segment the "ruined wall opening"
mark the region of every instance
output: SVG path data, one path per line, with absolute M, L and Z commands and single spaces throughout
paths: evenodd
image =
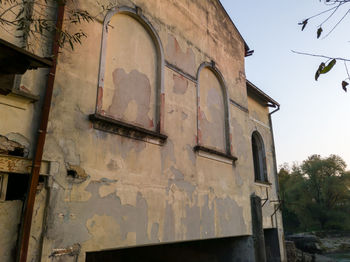
M 28 154 L 28 149 L 23 145 L 15 141 L 11 140 L 4 136 L 0 135 L 0 154 L 7 155 L 23 157 L 26 157 Z
M 278 235 L 278 231 L 276 228 L 273 228 L 269 229 L 264 229 L 265 249 L 266 253 L 266 257 L 267 261 L 276 262 L 281 261 L 280 251 Z
M 204 64 L 199 70 L 198 74 L 198 143 L 200 145 L 209 148 L 231 155 L 229 132 L 229 121 L 227 101 L 227 94 L 223 79 L 218 71 L 212 66 Z
M 24 202 L 29 180 L 29 175 L 17 174 L 9 174 L 8 176 L 8 180 L 5 200 L 8 201 L 17 200 L 23 200 Z
M 268 182 L 266 159 L 265 150 L 263 140 L 259 132 L 255 131 L 254 131 L 251 138 L 252 148 L 254 167 L 254 171 L 255 181 L 260 182 Z
M 143 128 L 148 130 L 160 132 L 160 107 L 162 87 L 163 54 L 160 41 L 155 31 L 147 21 L 143 17 L 139 8 L 133 9 L 124 7 L 112 9 L 105 17 L 102 44 L 99 83 L 98 97 L 96 113 L 107 117 Z
M 86 255 L 86 262 L 95 262 L 99 261 L 110 262 L 132 262 L 136 261 L 151 262 L 165 261 L 170 262 L 206 262 L 247 261 L 253 261 L 254 257 L 253 242 L 251 237 L 236 237 L 234 238 L 227 238 L 207 240 L 185 242 L 131 248 L 94 252 L 88 252 Z
M 10 173 L 6 174 L 2 173 L 4 174 L 0 174 L 0 201 L 12 201 L 17 200 L 24 201 L 26 197 L 28 187 L 29 179 L 29 174 L 24 174 Z M 44 185 L 46 180 L 45 176 L 40 175 L 37 190 L 40 190 Z

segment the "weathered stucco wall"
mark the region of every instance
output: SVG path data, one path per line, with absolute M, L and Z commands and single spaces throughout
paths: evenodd
M 18 225 L 20 224 L 20 218 L 22 205 L 22 201 L 16 200 L 18 201 L 9 201 L 0 203 L 0 222 L 1 220 L 0 227 L 2 237 L 0 241 L 1 248 L 0 249 L 0 256 L 4 262 L 11 262 L 14 257 L 17 238 Z
M 134 1 L 142 10 L 142 14 L 148 19 L 159 35 L 167 64 L 164 68 L 164 112 L 163 133 L 169 137 L 164 145 L 157 145 L 93 129 L 87 116 L 95 112 L 101 45 L 98 39 L 102 39 L 102 23 L 92 23 L 82 29 L 87 31 L 88 39 L 75 52 L 63 51 L 59 58 L 52 111 L 50 117 L 50 129 L 45 149 L 45 158 L 59 161 L 60 166 L 58 174 L 53 178 L 47 234 L 45 238 L 43 259 L 48 260 L 54 249 L 69 247 L 76 243 L 81 245 L 80 261 L 84 261 L 84 253 L 88 251 L 163 242 L 169 242 L 251 234 L 250 193 L 254 191 L 253 177 L 249 172 L 251 164 L 249 136 L 246 128 L 247 116 L 236 107 L 229 105 L 233 134 L 233 151 L 239 158 L 236 166 L 197 155 L 193 150 L 197 142 L 197 105 L 196 74 L 201 63 L 214 60 L 226 83 L 229 97 L 247 106 L 244 76 L 244 44 L 216 1 L 166 1 Z M 106 111 L 119 91 L 114 88 L 112 79 L 119 73 L 127 74 L 136 70 L 152 79 L 153 59 L 140 66 L 133 62 L 133 56 L 118 57 L 118 48 L 129 46 L 118 42 L 123 40 L 123 33 L 115 34 L 114 46 L 108 46 L 106 59 L 113 59 L 107 65 L 105 80 L 109 78 L 104 99 Z M 67 177 L 68 165 L 76 165 L 85 170 L 87 177 L 86 181 L 76 183 Z M 115 4 L 135 8 L 130 1 L 121 1 Z M 85 3 L 83 8 L 97 10 L 92 4 Z M 138 42 L 139 33 L 132 31 L 131 35 Z M 139 59 L 147 59 L 146 54 L 140 54 Z M 137 91 L 128 87 L 131 94 Z M 218 25 L 218 16 L 223 18 Z M 126 118 L 131 122 L 136 118 Z M 88 53 L 89 63 L 85 62 Z M 150 89 L 154 88 L 151 80 Z
M 30 259 L 38 261 L 42 249 L 41 261 L 85 261 L 85 252 L 161 243 L 252 235 L 250 196 L 254 192 L 263 198 L 267 187 L 271 199 L 275 198 L 272 140 L 267 108 L 247 98 L 244 68 L 245 44 L 217 0 L 188 0 L 184 1 L 142 0 L 102 0 L 101 4 L 108 6 L 127 7 L 135 10 L 135 14 L 115 14 L 109 23 L 106 47 L 102 47 L 103 21 L 105 13 L 99 15 L 97 22 L 77 25 L 89 36 L 81 46 L 77 46 L 74 51 L 62 49 L 59 55 L 50 117 L 43 158 L 51 162 L 50 174 L 47 188 L 40 192 L 36 201 L 36 223 L 32 228 L 33 238 L 30 243 Z M 165 143 L 147 142 L 141 136 L 136 139 L 95 129 L 88 117 L 96 112 L 153 132 L 160 132 L 168 137 Z M 0 135 L 18 133 L 26 139 L 31 147 L 36 128 L 31 121 L 36 122 L 39 103 L 26 105 L 26 110 L 7 106 L 1 120 L 9 122 L 8 126 L 0 126 Z M 251 144 L 251 133 L 257 129 L 264 138 L 270 187 L 254 184 L 254 173 Z M 35 94 L 42 92 L 45 70 L 23 76 L 21 83 Z M 194 150 L 200 139 L 204 145 L 224 153 L 229 152 L 239 159 L 234 163 L 209 154 L 203 156 Z M 263 208 L 264 228 L 277 227 L 276 223 L 270 218 L 275 204 L 268 202 Z M 99 13 L 100 8 L 94 0 L 77 1 L 76 5 L 94 14 Z M 148 27 L 136 20 L 135 15 L 144 16 L 159 37 L 159 48 Z M 222 83 L 211 70 L 204 68 L 198 75 L 198 70 L 205 61 L 222 75 Z M 101 69 L 104 65 L 103 86 L 101 90 Z M 198 120 L 198 105 L 203 113 Z M 221 88 L 226 88 L 227 96 L 223 94 Z M 104 51 L 106 60 L 100 62 Z M 41 247 L 41 232 L 43 236 L 43 243 Z M 225 120 L 229 126 L 225 130 Z

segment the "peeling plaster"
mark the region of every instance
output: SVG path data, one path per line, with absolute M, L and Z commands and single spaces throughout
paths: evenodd
M 242 207 L 239 207 L 236 201 L 228 197 L 224 199 L 219 199 L 219 198 L 215 200 L 216 208 L 216 213 L 219 219 L 219 235 L 225 235 L 236 234 L 246 227 L 245 221 L 243 217 Z
M 200 234 L 201 220 L 200 208 L 197 206 L 190 207 L 186 204 L 186 214 L 185 218 L 182 219 L 182 223 L 183 223 L 186 229 L 186 238 L 189 239 L 198 239 L 200 238 Z
M 209 203 L 209 196 L 205 194 L 204 199 L 204 204 L 202 208 L 201 209 L 201 214 L 200 233 L 202 238 L 210 238 L 215 236 L 215 213 L 213 208 L 210 208 Z
M 154 223 L 152 224 L 151 235 L 151 241 L 154 243 L 160 242 L 158 235 L 159 235 L 159 223 Z
M 59 145 L 61 148 L 63 152 L 64 158 L 66 163 L 73 165 L 80 165 L 80 155 L 77 153 L 78 151 L 76 147 L 76 143 L 74 140 L 70 139 L 59 138 Z
M 193 165 L 197 164 L 196 163 L 196 155 L 193 149 L 193 146 L 189 145 L 186 145 L 186 150 L 188 158 L 190 159 Z
M 186 112 L 181 112 L 181 114 L 182 120 L 186 120 L 188 118 L 188 114 L 184 113 Z
M 115 88 L 112 104 L 108 108 L 107 114 L 114 118 L 137 124 L 145 128 L 153 128 L 155 125 L 152 119 L 149 118 L 148 114 L 151 109 L 150 100 L 151 102 L 151 86 L 148 77 L 144 74 L 136 70 L 133 70 L 127 74 L 123 68 L 114 69 L 113 76 L 113 80 Z
M 196 75 L 196 68 L 195 57 L 194 53 L 190 47 L 187 47 L 186 51 L 182 51 L 184 50 L 180 47 L 178 40 L 173 36 L 175 35 L 168 34 L 166 49 L 166 55 L 168 60 L 176 66 L 183 70 L 183 71 L 187 72 L 191 75 Z
M 165 211 L 164 224 L 164 228 L 162 241 L 171 241 L 175 239 L 175 217 L 174 212 L 171 206 L 172 205 L 167 204 L 166 207 Z
M 192 196 L 196 188 L 193 184 L 184 180 L 184 174 L 179 170 L 173 167 L 171 167 L 171 171 L 174 175 L 174 177 L 173 179 L 169 179 L 168 183 L 169 189 L 172 184 L 175 184 L 179 189 L 184 190 L 187 194 L 189 199 L 192 200 Z
M 185 94 L 188 88 L 188 82 L 183 76 L 179 76 L 175 74 L 173 74 L 173 78 L 174 82 L 173 91 L 175 94 L 181 95 Z

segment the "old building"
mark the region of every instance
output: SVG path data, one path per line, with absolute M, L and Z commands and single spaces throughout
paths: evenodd
M 3 56 L 9 50 L 19 57 L 12 60 L 14 71 L 6 72 L 8 60 L 0 62 L 2 85 L 0 98 L 1 119 L 0 132 L 0 161 L 1 183 L 0 224 L 2 235 L 0 249 L 1 261 L 10 262 L 19 249 L 27 254 L 22 238 L 30 227 L 28 261 L 209 261 L 285 261 L 282 223 L 279 205 L 275 157 L 270 108 L 279 109 L 279 104 L 251 83 L 245 79 L 244 60 L 249 48 L 218 0 L 127 0 L 99 1 L 108 7 L 102 14 L 96 0 L 80 0 L 73 3 L 92 14 L 99 13 L 95 22 L 78 24 L 89 37 L 74 51 L 63 47 L 58 54 L 57 67 L 49 60 L 40 58 L 47 56 L 47 50 L 41 50 L 37 56 L 17 49 L 7 42 L 18 44 L 17 40 L 1 31 Z M 40 172 L 31 224 L 22 226 L 23 233 L 18 241 L 18 228 L 23 220 L 22 207 L 27 195 L 27 185 L 31 179 L 29 175 L 36 168 Z M 47 132 L 40 122 L 44 115 L 41 106 L 48 103 L 47 98 L 50 82 L 53 88 Z M 45 137 L 41 166 L 30 161 L 38 155 L 38 141 Z M 39 68 L 34 71 L 19 70 L 19 64 L 29 64 L 25 69 Z M 51 72 L 40 67 L 51 67 Z

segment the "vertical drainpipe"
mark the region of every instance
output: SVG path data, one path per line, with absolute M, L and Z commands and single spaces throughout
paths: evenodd
M 274 135 L 273 131 L 272 120 L 271 115 L 276 112 L 280 110 L 280 106 L 281 105 L 277 104 L 277 109 L 273 110 L 270 114 L 269 112 L 269 122 L 271 130 L 272 142 L 273 157 L 274 163 L 275 184 L 275 186 L 278 200 L 280 199 L 279 196 L 279 184 L 277 172 L 277 164 L 275 148 Z M 286 261 L 286 257 L 282 257 L 282 253 L 281 253 L 280 253 L 282 261 Z M 276 218 L 276 228 L 278 228 L 278 226 L 277 221 L 278 221 L 277 217 L 277 213 L 275 214 Z M 284 238 L 282 234 L 282 240 L 283 246 L 284 244 Z M 286 250 L 285 247 L 286 246 L 284 246 L 284 250 Z M 280 247 L 280 252 L 281 252 L 281 248 L 283 247 Z
M 59 39 L 64 15 L 65 1 L 59 1 L 58 6 L 56 25 L 56 30 L 53 41 L 52 53 L 53 63 L 48 76 L 46 90 L 41 114 L 40 127 L 38 132 L 34 157 L 29 183 L 26 200 L 24 204 L 24 210 L 22 218 L 17 251 L 16 262 L 26 262 L 27 258 L 30 234 L 34 206 L 36 193 L 39 177 L 44 146 L 45 142 L 49 115 L 51 104 L 54 83 L 59 49 Z
M 279 193 L 279 186 L 277 172 L 277 164 L 275 148 L 274 135 L 273 131 L 272 120 L 271 115 L 276 112 L 280 110 L 280 105 L 277 105 L 277 109 L 276 109 L 269 113 L 269 122 L 271 131 L 272 141 L 272 147 L 273 155 L 274 167 L 275 181 L 275 185 L 277 193 L 278 195 Z

